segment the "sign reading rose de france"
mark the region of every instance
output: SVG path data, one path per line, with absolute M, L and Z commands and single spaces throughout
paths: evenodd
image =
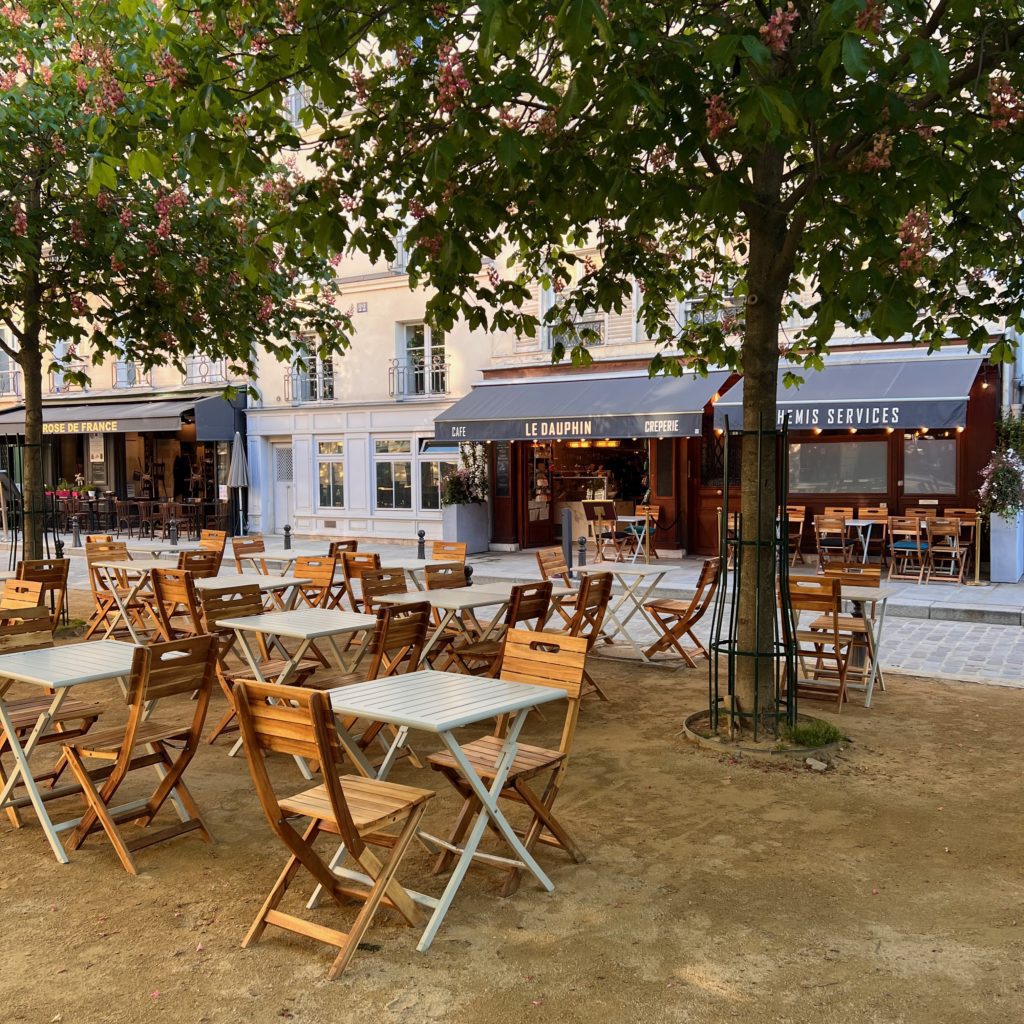
M 118 432 L 118 420 L 107 420 L 87 421 L 83 420 L 51 423 L 43 423 L 42 428 L 43 435 L 76 434 L 86 433 L 91 434 L 110 432 Z

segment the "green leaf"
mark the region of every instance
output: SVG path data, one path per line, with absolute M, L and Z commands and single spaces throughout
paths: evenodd
M 848 74 L 853 78 L 859 80 L 865 79 L 870 69 L 869 53 L 863 43 L 856 35 L 847 34 L 842 37 L 842 63 Z
M 742 45 L 754 62 L 756 64 L 762 67 L 767 67 L 771 65 L 773 59 L 771 50 L 760 41 L 756 36 L 750 34 L 742 36 Z
M 574 75 L 567 88 L 558 109 L 557 121 L 559 125 L 564 125 L 573 117 L 583 110 L 594 94 L 594 80 L 588 73 L 581 71 Z
M 705 58 L 718 69 L 725 69 L 731 66 L 739 49 L 740 43 L 740 37 L 736 35 L 722 35 L 712 41 L 705 49 Z
M 821 72 L 822 84 L 827 87 L 831 82 L 832 77 L 841 60 L 841 52 L 842 38 L 837 38 L 827 44 L 818 60 L 818 66 Z

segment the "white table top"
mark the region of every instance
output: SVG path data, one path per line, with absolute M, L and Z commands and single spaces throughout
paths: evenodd
M 260 559 L 270 562 L 288 562 L 300 557 L 326 558 L 329 554 L 329 545 L 326 541 L 321 547 L 294 547 L 290 549 L 269 549 L 264 552 L 248 552 L 240 555 L 240 559 Z
M 623 562 L 604 561 L 576 567 L 576 571 L 582 574 L 588 574 L 606 572 L 613 574 L 643 576 L 659 574 L 665 574 L 669 568 L 646 564 Z
M 167 560 L 158 558 L 149 558 L 151 559 L 111 560 L 104 559 L 91 562 L 94 567 L 140 573 L 158 569 L 174 568 Z
M 191 552 L 204 550 L 198 542 L 180 542 L 175 546 L 166 541 L 156 541 L 149 543 L 142 541 L 129 541 L 126 548 L 130 551 L 137 551 L 148 552 L 152 554 L 174 554 L 182 551 Z
M 884 601 L 898 592 L 895 587 L 866 587 L 841 585 L 841 598 L 859 602 Z
M 423 670 L 347 686 L 328 691 L 335 712 L 436 733 L 446 732 L 507 713 L 566 698 L 565 690 L 456 673 Z
M 847 526 L 863 527 L 868 526 L 883 525 L 887 520 L 880 518 L 852 518 L 845 520 Z
M 303 608 L 291 610 L 268 612 L 261 614 L 221 620 L 221 625 L 233 629 L 303 640 L 330 636 L 351 632 L 357 632 L 373 628 L 376 622 L 376 616 L 324 608 Z
M 231 573 L 220 576 L 195 579 L 194 584 L 197 590 L 215 590 L 228 589 L 246 586 L 255 586 L 262 592 L 286 589 L 295 586 L 303 586 L 310 585 L 313 581 L 307 578 L 288 576 L 269 576 L 257 573 Z
M 40 650 L 0 655 L 0 678 L 8 679 L 60 689 L 80 684 L 106 680 L 130 674 L 135 646 L 115 640 L 99 640 Z
M 478 591 L 488 591 L 502 594 L 505 598 L 510 598 L 512 589 L 519 584 L 512 581 L 496 581 L 487 583 L 474 583 L 472 589 Z M 557 582 L 552 587 L 552 598 L 559 598 L 575 595 L 579 593 L 573 588 Z
M 477 587 L 461 587 L 455 588 L 384 595 L 375 599 L 378 604 L 412 604 L 425 601 L 433 608 L 455 611 L 498 604 L 509 601 L 509 594 Z

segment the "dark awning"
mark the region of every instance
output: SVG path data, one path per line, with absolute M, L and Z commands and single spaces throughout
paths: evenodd
M 198 440 L 231 440 L 236 428 L 237 408 L 220 396 L 210 397 L 195 396 L 189 399 L 175 400 L 154 398 L 144 402 L 73 402 L 69 401 L 47 402 L 43 405 L 43 435 L 144 432 L 177 432 L 182 428 L 184 416 L 195 416 L 198 424 L 201 417 L 205 427 L 204 436 L 197 433 Z M 24 406 L 0 413 L 0 434 L 20 434 L 24 432 L 25 414 Z
M 237 432 L 245 433 L 245 422 L 243 411 L 246 406 L 246 395 L 242 394 L 229 401 L 222 396 L 215 396 L 199 400 L 194 404 L 197 441 L 231 441 Z
M 700 435 L 702 411 L 730 375 L 725 371 L 713 371 L 705 377 L 695 376 L 649 378 L 646 374 L 555 378 L 475 385 L 472 391 L 434 419 L 436 439 L 478 440 L 531 440 L 545 438 L 620 438 Z
M 777 391 L 778 425 L 788 416 L 790 429 L 817 428 L 822 430 L 855 428 L 940 429 L 966 426 L 967 399 L 984 356 L 960 346 L 929 355 L 925 349 L 909 349 L 879 353 L 858 352 L 828 355 L 822 371 L 807 370 L 787 365 L 780 367 Z M 724 426 L 727 417 L 732 428 L 742 427 L 743 381 L 738 382 L 715 406 L 715 426 Z M 805 379 L 799 387 L 786 388 L 783 382 L 787 369 L 796 372 Z

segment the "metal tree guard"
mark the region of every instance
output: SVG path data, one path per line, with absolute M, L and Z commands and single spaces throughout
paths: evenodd
M 788 518 L 786 509 L 788 485 L 788 417 L 781 430 L 765 429 L 762 417 L 757 431 L 731 431 L 726 419 L 723 484 L 723 503 L 719 528 L 719 551 L 722 576 L 713 613 L 709 666 L 709 713 L 711 730 L 718 732 L 723 703 L 727 703 L 730 735 L 740 726 L 750 726 L 757 741 L 763 724 L 771 722 L 770 729 L 777 736 L 783 723 L 795 725 L 797 713 L 795 641 L 789 595 Z M 752 438 L 757 448 L 758 480 L 769 453 L 775 453 L 776 505 L 771 536 L 764 536 L 760 491 L 759 487 L 756 537 L 744 538 L 741 512 L 731 517 L 729 506 L 729 475 L 730 440 L 739 437 L 744 445 Z M 755 585 L 754 622 L 760 622 L 761 589 L 749 577 L 767 562 L 774 584 L 772 592 L 772 634 L 770 644 L 755 643 L 753 650 L 742 649 L 738 637 L 740 598 L 745 586 Z M 738 665 L 752 662 L 755 682 L 755 707 L 738 709 L 735 700 Z M 764 666 L 771 665 L 773 700 L 769 708 L 760 707 Z M 747 487 L 755 482 L 740 481 Z M 775 610 L 777 592 L 780 606 Z M 735 524 L 730 532 L 730 518 Z
M 59 535 L 56 495 L 46 495 L 45 489 L 39 493 L 27 496 L 28 508 L 25 507 L 26 497 L 23 484 L 24 450 L 26 446 L 22 435 L 7 435 L 0 438 L 0 502 L 4 507 L 5 524 L 4 531 L 8 544 L 8 569 L 13 570 L 24 555 L 24 530 L 27 517 L 41 516 L 43 520 L 44 557 L 49 558 L 51 554 L 51 533 L 53 549 L 56 557 L 62 557 L 64 544 Z

